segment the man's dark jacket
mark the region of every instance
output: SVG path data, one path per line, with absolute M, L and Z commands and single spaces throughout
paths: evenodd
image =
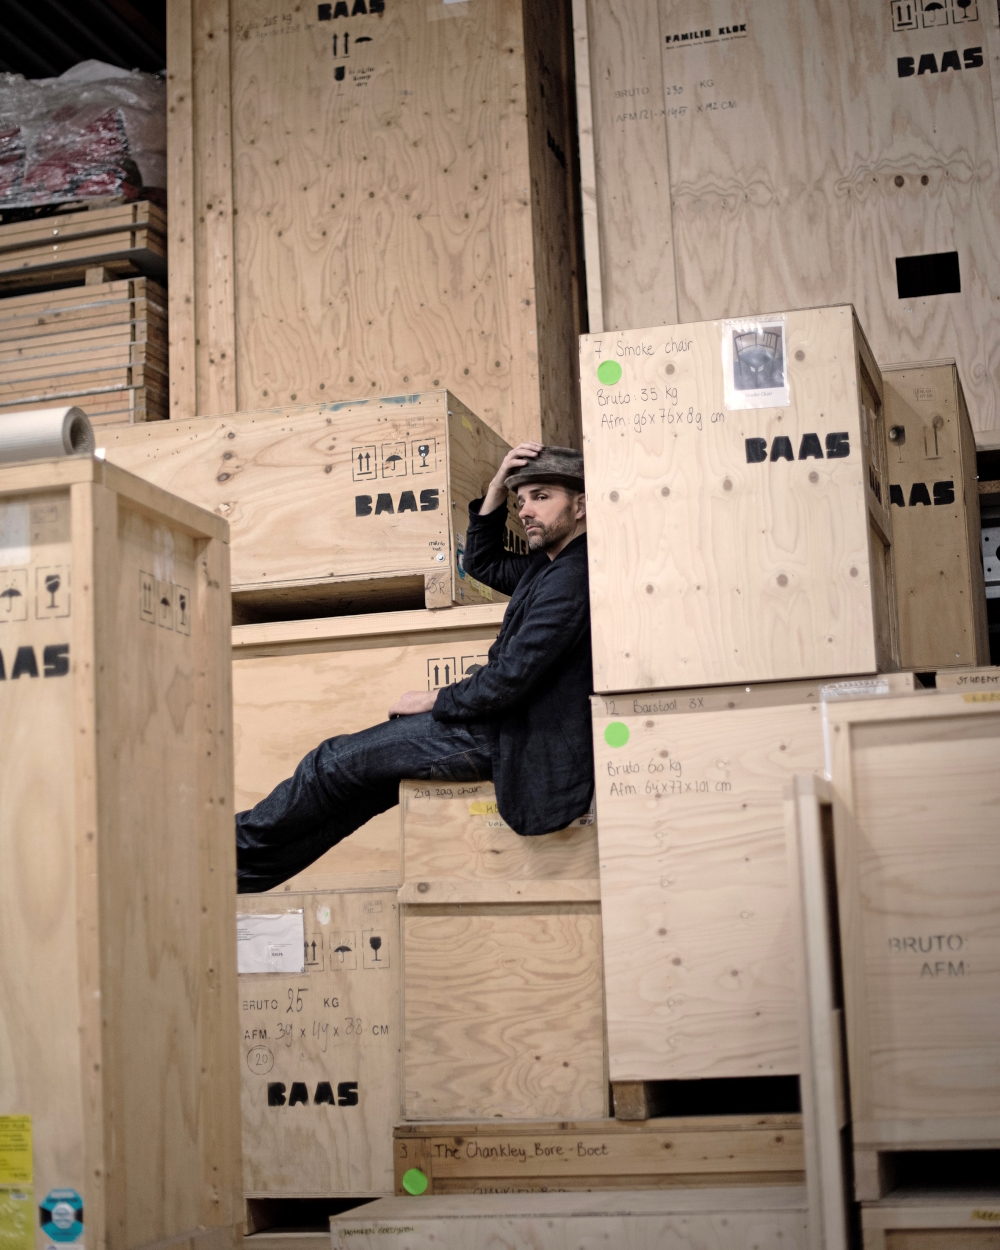
M 591 715 L 592 670 L 586 534 L 576 538 L 552 561 L 545 552 L 518 556 L 503 549 L 507 510 L 504 505 L 485 515 L 478 514 L 482 499 L 472 502 L 464 559 L 465 571 L 499 592 L 511 596 L 498 638 L 489 651 L 489 663 L 464 680 L 439 692 L 433 711 L 436 720 L 482 722 L 490 730 L 493 773 L 499 811 L 506 822 L 521 835 L 537 835 L 559 830 L 590 809 L 594 786 Z

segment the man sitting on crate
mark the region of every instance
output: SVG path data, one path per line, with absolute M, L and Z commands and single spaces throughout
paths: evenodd
M 295 874 L 377 814 L 397 804 L 400 780 L 494 781 L 500 815 L 521 835 L 539 835 L 561 829 L 588 810 L 594 786 L 589 697 L 592 688 L 585 500 L 582 455 L 574 450 L 525 441 L 508 453 L 482 500 L 471 503 L 464 562 L 468 573 L 511 599 L 486 664 L 457 684 L 434 692 L 408 691 L 389 710 L 389 720 L 364 731 L 327 739 L 301 761 L 294 774 L 252 809 L 236 814 L 239 892 L 264 892 Z M 515 490 L 531 555 L 512 554 L 504 548 L 508 490 Z

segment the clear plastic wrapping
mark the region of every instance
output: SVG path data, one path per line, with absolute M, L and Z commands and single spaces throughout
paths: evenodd
M 166 86 L 162 76 L 126 70 L 88 60 L 55 79 L 28 80 L 19 75 L 0 74 L 0 210 L 105 198 L 132 200 L 140 198 L 163 201 L 166 182 Z

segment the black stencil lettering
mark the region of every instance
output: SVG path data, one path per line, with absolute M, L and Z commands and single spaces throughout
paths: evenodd
M 931 506 L 931 501 L 929 493 L 925 484 L 921 482 L 915 482 L 911 487 L 910 495 L 908 502 L 910 507 L 918 505 Z
M 346 0 L 337 0 L 333 14 L 334 19 L 341 17 L 347 18 L 349 15 Z
M 267 1088 L 267 1101 L 269 1106 L 280 1106 L 285 1105 L 285 1084 L 282 1082 L 269 1082 Z
M 925 53 L 921 55 L 918 67 L 918 76 L 928 72 L 937 74 L 939 72 L 936 59 L 933 53 Z
M 367 11 L 365 0 L 355 0 L 351 12 L 351 16 L 366 15 Z
M 902 487 L 897 484 L 890 484 L 890 503 L 899 507 L 905 507 L 905 500 L 903 494 Z
M 439 489 L 435 488 L 429 488 L 420 491 L 420 511 L 427 511 L 438 510 L 439 506 Z
M 418 511 L 414 491 L 404 491 L 401 495 L 397 512 L 402 513 L 408 511 Z
M 393 514 L 394 510 L 391 495 L 387 493 L 380 493 L 377 498 L 375 509 L 375 516 L 379 515 L 383 513 Z
M 798 460 L 803 460 L 807 458 L 812 458 L 823 459 L 823 453 L 819 438 L 816 433 L 808 433 L 803 434 L 798 455 Z
M 317 10 L 317 16 L 319 21 L 329 21 L 332 17 L 332 4 L 328 3 L 319 4 Z
M 326 1104 L 335 1105 L 335 1100 L 331 1085 L 329 1081 L 324 1081 L 317 1084 L 313 1102 L 315 1105 Z
M 897 73 L 900 78 L 914 75 L 915 71 L 914 66 L 914 58 L 907 56 L 897 58 Z
M 11 681 L 25 675 L 35 678 L 39 677 L 36 657 L 32 645 L 18 647 L 11 675 Z
M 789 461 L 794 461 L 794 456 L 790 438 L 786 436 L 778 436 L 773 440 L 770 455 L 770 460 L 773 464 L 780 458 Z
M 954 71 L 961 71 L 961 66 L 958 51 L 953 49 L 943 53 L 941 64 L 941 73 L 947 72 L 950 69 Z
M 66 675 L 69 671 L 69 644 L 64 644 L 45 646 L 43 654 L 43 671 L 46 678 Z
M 767 457 L 767 444 L 765 439 L 761 438 L 745 438 L 746 457 L 747 463 L 760 463 L 765 461 Z
M 849 457 L 850 453 L 849 432 L 832 432 L 827 434 L 825 439 L 826 455 L 827 459 L 844 458 Z
M 340 1106 L 355 1106 L 359 1104 L 358 1087 L 358 1082 L 349 1081 L 339 1083 L 337 1087 L 338 1102 Z
M 935 506 L 945 505 L 949 505 L 955 502 L 954 487 L 954 482 L 950 481 L 938 481 L 933 484 L 933 498 Z
M 964 65 L 966 69 L 981 67 L 983 63 L 982 47 L 966 48 L 963 55 Z
M 356 517 L 372 515 L 372 497 L 369 495 L 357 495 L 355 498 Z
M 289 1107 L 301 1104 L 308 1104 L 309 1100 L 307 1088 L 305 1082 L 293 1082 L 291 1088 L 288 1101 Z
M 2 652 L 0 652 L 0 681 L 6 680 L 6 675 L 4 665 Z

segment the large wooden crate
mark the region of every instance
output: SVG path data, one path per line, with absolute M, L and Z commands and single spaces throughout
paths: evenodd
M 83 1203 L 85 1241 L 94 1246 L 189 1246 L 196 1237 L 220 1248 L 235 1245 L 242 1217 L 236 994 L 228 553 L 225 522 L 97 459 L 77 457 L 0 469 L 0 861 L 0 938 L 5 954 L 0 1013 L 0 1130 L 4 1137 L 4 1182 L 13 1183 L 30 1204 L 25 1244 L 45 1248 L 74 1221 L 63 1207 L 54 1219 L 57 1234 L 36 1219 L 38 1207 Z
M 929 1193 L 911 1192 L 862 1206 L 861 1213 L 863 1250 L 997 1250 L 1000 1244 L 1000 1188 L 986 1191 L 944 1192 Z
M 610 1076 L 613 1083 L 795 1074 L 800 1071 L 795 953 L 784 840 L 783 789 L 794 774 L 824 770 L 821 690 L 817 684 L 793 683 L 593 697 L 597 813 L 599 826 Z M 899 673 L 870 681 L 847 681 L 826 688 L 823 698 L 913 689 L 913 677 Z
M 424 1186 L 427 1194 L 491 1194 L 680 1188 L 711 1186 L 802 1184 L 804 1177 L 802 1117 L 794 1115 L 723 1115 L 654 1119 L 640 1125 L 611 1120 L 554 1123 L 549 1122 L 401 1124 L 394 1131 L 396 1193 L 402 1195 Z
M 614 1194 L 581 1196 L 565 1194 L 494 1195 L 476 1198 L 457 1196 L 382 1199 L 364 1210 L 331 1217 L 332 1250 L 387 1250 L 403 1243 L 410 1250 L 564 1250 L 582 1246 L 612 1245 L 618 1250 L 651 1250 L 665 1246 L 680 1250 L 807 1250 L 806 1203 L 802 1187 L 774 1187 L 762 1188 L 675 1190 L 668 1193 L 622 1191 Z
M 393 1127 L 399 1108 L 400 1011 L 400 963 L 398 909 L 394 890 L 303 892 L 239 897 L 240 924 L 246 925 L 252 916 L 301 912 L 304 947 L 301 972 L 240 973 L 239 982 L 243 1132 L 244 1189 L 247 1199 L 388 1195 L 393 1192 Z
M 993 6 L 976 4 L 928 9 L 870 2 L 836 6 L 789 0 L 739 11 L 683 1 L 577 0 L 575 11 L 582 115 L 592 112 L 591 134 L 581 133 L 584 188 L 594 187 L 593 211 L 585 218 L 591 332 L 744 315 L 761 309 L 853 302 L 880 360 L 957 358 L 977 431 L 1000 430 L 998 328 L 1000 324 L 1000 159 L 990 65 L 998 50 L 998 17 Z
M 737 323 L 705 323 L 581 338 L 581 357 L 595 690 L 622 691 L 867 673 L 899 667 L 881 376 L 850 306 L 778 314 Z M 751 381 L 746 361 L 757 352 L 769 361 L 768 389 L 741 389 Z
M 163 281 L 166 277 L 167 226 L 165 213 L 153 203 L 143 201 L 81 211 L 70 211 L 0 226 L 0 291 L 7 293 L 18 290 L 67 285 L 84 279 L 88 269 L 102 267 L 117 277 L 146 275 Z
M 482 496 L 509 447 L 449 392 L 441 392 L 202 418 L 144 428 L 119 427 L 105 432 L 108 459 L 229 519 L 232 534 L 234 615 L 239 623 L 392 607 L 436 607 L 493 600 L 493 592 L 465 574 L 462 560 L 470 500 Z M 508 543 L 526 550 L 521 525 L 510 511 Z
M 361 730 L 386 718 L 390 706 L 406 689 L 431 689 L 460 680 L 473 664 L 482 664 L 499 630 L 505 605 L 483 605 L 435 613 L 424 610 L 239 627 L 232 631 L 236 809 L 250 808 L 293 772 L 300 759 L 328 736 Z M 399 812 L 394 809 L 376 817 L 281 888 L 280 893 L 368 886 L 395 887 L 401 882 Z
M 516 0 L 430 5 L 424 0 L 342 0 L 276 15 L 264 0 L 199 0 L 172 10 L 167 28 L 171 300 L 171 415 L 181 417 L 262 407 L 449 387 L 512 445 L 525 438 L 579 445 L 575 338 L 584 325 L 569 0 L 539 6 Z
M 833 817 L 856 1178 L 859 1198 L 881 1198 L 882 1158 L 903 1150 L 1000 1148 L 1000 922 L 1000 784 L 995 764 L 1000 732 L 1000 696 L 991 690 L 826 705 L 829 766 L 833 789 Z
M 499 817 L 493 783 L 462 784 L 404 781 L 400 787 L 403 881 L 399 894 L 402 904 L 404 1054 L 403 1059 L 403 1118 L 410 1120 L 583 1120 L 607 1116 L 600 902 L 596 832 L 590 816 L 555 834 L 522 839 Z
M 989 663 L 989 639 L 981 546 L 981 529 L 975 441 L 960 379 L 954 361 L 883 367 L 885 412 L 900 641 L 902 666 L 922 671 L 952 666 L 984 665 Z

